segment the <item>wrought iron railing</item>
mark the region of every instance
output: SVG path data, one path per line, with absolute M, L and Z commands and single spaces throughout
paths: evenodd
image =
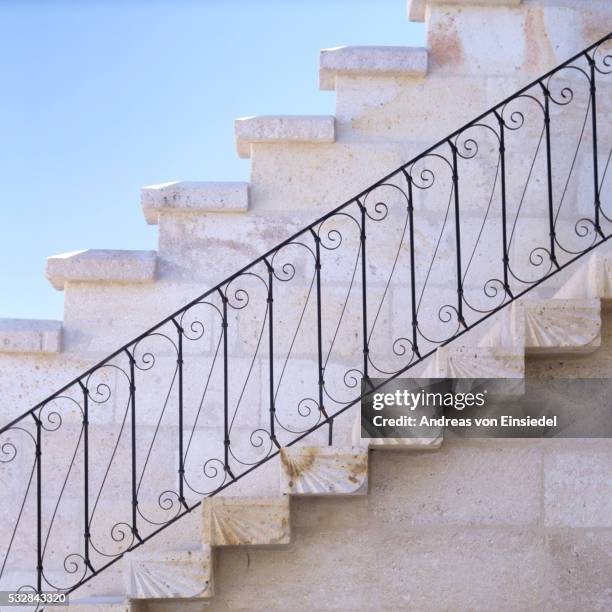
M 0 558 L 1 588 L 72 591 L 193 509 L 203 497 L 216 495 L 278 454 L 280 448 L 319 434 L 331 445 L 338 417 L 360 401 L 360 378 L 399 376 L 611 237 L 612 199 L 606 188 L 612 149 L 612 96 L 612 36 L 606 37 L 491 109 L 186 305 L 5 426 L 0 433 L 4 541 Z

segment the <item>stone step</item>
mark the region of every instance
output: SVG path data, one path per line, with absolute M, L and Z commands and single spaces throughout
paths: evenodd
M 447 5 L 466 6 L 472 5 L 477 6 L 495 7 L 502 6 L 516 6 L 520 4 L 522 0 L 408 0 L 407 8 L 409 20 L 415 22 L 421 22 L 425 21 L 427 7 L 432 5 L 441 4 Z
M 246 497 L 213 497 L 205 498 L 202 503 L 203 529 L 203 544 L 211 546 L 263 546 L 289 544 L 290 540 L 290 511 L 289 500 L 288 496 L 268 497 Z
M 587 353 L 596 350 L 601 344 L 601 325 L 600 302 L 599 298 L 589 300 L 526 300 L 517 304 L 515 310 L 515 316 L 522 318 L 524 329 L 524 344 L 526 354 Z
M 583 299 L 598 298 L 605 301 L 612 300 L 612 257 L 598 253 L 594 253 L 585 261 L 577 262 L 577 267 L 571 276 L 555 294 L 553 299 Z
M 0 353 L 34 353 L 38 354 L 49 353 L 57 353 L 61 352 L 62 330 L 62 322 L 53 320 L 17 319 L 10 319 L 0 319 Z
M 141 206 L 147 223 L 151 225 L 158 224 L 161 213 L 177 212 L 184 213 L 237 212 L 247 212 L 249 203 L 249 184 L 245 182 L 205 182 L 183 181 L 181 182 L 172 182 L 143 187 L 141 191 Z
M 314 144 L 331 143 L 335 142 L 335 118 L 331 116 L 255 116 L 236 119 L 235 124 L 235 134 L 236 146 L 239 157 L 250 159 L 253 145 L 265 143 L 289 144 L 302 143 Z
M 155 281 L 157 264 L 157 255 L 155 251 L 107 250 L 90 249 L 52 256 L 47 259 L 46 276 L 56 290 L 65 290 L 66 283 L 75 282 L 102 283 L 149 283 Z
M 371 78 L 382 77 L 404 77 L 415 78 L 424 77 L 427 72 L 427 49 L 419 47 L 370 46 L 347 46 L 321 50 L 319 68 L 320 90 L 335 90 L 338 76 L 357 77 L 367 76 Z
M 368 479 L 368 458 L 367 449 L 357 447 L 341 448 L 330 446 L 300 446 L 294 445 L 280 450 L 281 477 L 281 494 L 326 496 L 341 495 L 366 495 Z
M 431 366 L 425 377 L 440 378 L 499 378 L 520 379 L 524 378 L 524 349 L 520 346 L 488 346 L 480 347 L 463 345 L 452 343 L 438 349 L 431 362 Z
M 213 593 L 212 566 L 212 557 L 210 545 L 200 550 L 150 553 L 149 551 L 142 551 L 138 548 L 128 554 L 124 568 L 124 584 L 127 598 L 131 600 L 145 600 L 186 598 L 199 599 L 212 597 Z
M 526 355 L 545 354 L 589 353 L 597 349 L 601 344 L 601 304 L 598 298 L 590 299 L 526 299 L 516 302 L 508 309 L 499 313 L 499 319 L 479 342 L 479 346 L 509 346 L 524 347 Z

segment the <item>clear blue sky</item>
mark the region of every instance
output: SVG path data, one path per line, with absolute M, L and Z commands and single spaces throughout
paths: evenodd
M 52 289 L 43 275 L 46 256 L 86 248 L 155 249 L 157 228 L 146 225 L 139 207 L 140 186 L 174 180 L 248 180 L 249 160 L 239 160 L 234 152 L 233 121 L 235 117 L 259 114 L 334 114 L 334 93 L 318 91 L 318 49 L 343 45 L 423 45 L 423 25 L 407 22 L 405 0 L 0 0 L 0 72 L 3 90 L 0 99 L 0 228 L 0 317 L 62 318 L 63 294 Z

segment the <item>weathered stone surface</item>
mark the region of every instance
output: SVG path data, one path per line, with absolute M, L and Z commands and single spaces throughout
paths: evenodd
M 0 319 L 0 352 L 7 353 L 57 353 L 61 351 L 62 328 L 62 322 L 50 320 L 6 319 Z
M 243 550 L 223 551 L 218 568 L 218 589 L 224 593 L 224 607 L 232 609 L 273 609 L 308 610 L 316 609 L 383 610 L 475 610 L 484 612 L 491 609 L 518 612 L 543 609 L 546 598 L 543 565 L 542 538 L 530 529 L 474 529 L 450 528 L 433 531 L 409 530 L 400 522 L 383 526 L 371 515 L 362 520 L 354 520 L 347 507 L 344 517 L 345 528 L 322 531 L 318 526 L 300 528 L 297 532 L 299 541 L 282 551 L 254 550 L 248 554 Z M 213 602 L 213 610 L 224 609 Z M 355 571 L 356 559 L 361 570 Z M 437 599 L 432 606 L 432 593 Z
M 414 21 L 421 22 L 425 21 L 426 11 L 427 5 L 441 4 L 458 5 L 502 6 L 515 6 L 520 4 L 522 0 L 408 0 L 407 8 L 408 12 L 408 17 L 410 21 Z
M 601 344 L 601 307 L 599 298 L 587 299 L 528 299 L 517 301 L 498 315 L 497 320 L 479 342 L 479 346 L 524 348 L 526 354 L 554 354 L 587 353 L 597 349 Z
M 573 267 L 574 271 L 570 278 L 559 289 L 554 296 L 555 299 L 579 299 L 600 298 L 603 300 L 608 300 L 612 299 L 612 258 L 605 254 L 597 253 L 592 253 L 586 262 L 584 259 L 576 263 Z
M 286 495 L 277 497 L 211 497 L 203 500 L 202 508 L 203 512 L 203 542 L 212 546 L 278 545 L 290 543 L 290 518 L 289 499 Z
M 154 225 L 158 223 L 160 213 L 164 211 L 189 212 L 246 212 L 248 208 L 248 190 L 249 184 L 245 182 L 199 182 L 186 181 L 166 183 L 141 188 L 141 205 L 147 223 Z
M 565 352 L 575 353 L 590 352 L 597 349 L 601 343 L 601 327 L 600 300 L 596 298 L 589 300 L 526 300 L 521 302 L 524 319 L 525 331 L 525 349 L 528 354 L 554 353 Z M 514 311 L 520 316 L 520 308 Z
M 360 448 L 340 448 L 332 446 L 294 446 L 281 449 L 281 493 L 296 495 L 367 495 L 368 467 L 368 452 Z
M 612 609 L 612 592 L 610 588 L 610 576 L 612 576 L 612 531 L 597 529 L 550 531 L 546 536 L 545 541 L 548 564 L 547 578 L 549 582 L 548 609 L 563 612 L 574 612 L 578 610 L 606 611 Z
M 376 523 L 399 524 L 417 529 L 436 528 L 445 525 L 496 525 L 535 526 L 541 521 L 542 451 L 534 445 L 526 447 L 505 446 L 497 440 L 491 448 L 457 439 L 447 441 L 438 452 L 417 454 L 406 457 L 396 453 L 373 452 L 371 458 L 369 508 L 376 517 Z
M 612 463 L 609 452 L 577 451 L 579 452 L 560 451 L 547 454 L 544 465 L 544 519 L 547 526 L 580 528 L 612 527 Z
M 59 290 L 64 290 L 66 282 L 138 283 L 154 282 L 157 264 L 157 256 L 155 251 L 106 250 L 91 249 L 52 256 L 47 259 L 46 275 L 53 287 Z
M 237 151 L 240 157 L 247 158 L 251 156 L 251 145 L 257 143 L 331 143 L 335 141 L 335 118 L 331 116 L 253 116 L 235 120 L 235 134 Z
M 485 109 L 487 102 L 484 78 L 471 76 L 437 75 L 431 71 L 431 56 L 428 56 L 428 74 L 426 79 L 391 77 L 379 77 L 374 80 L 367 76 L 358 77 L 339 74 L 336 78 L 336 108 L 338 143 L 344 143 L 349 140 L 354 141 L 354 147 L 360 155 L 359 164 L 370 150 L 377 172 L 380 164 L 388 165 L 386 174 L 419 154 L 440 139 L 474 117 L 474 109 Z M 401 143 L 398 159 L 393 159 L 385 149 L 394 145 L 398 148 Z M 368 143 L 367 150 L 360 154 L 357 144 L 364 141 Z M 466 105 L 455 106 L 459 97 Z M 359 191 L 359 186 L 355 185 L 354 194 Z M 448 108 L 454 108 L 450 114 Z M 373 148 L 375 142 L 379 147 Z
M 138 549 L 128 554 L 124 578 L 127 597 L 131 599 L 196 598 L 211 597 L 213 593 L 212 576 L 212 560 L 210 547 L 206 546 L 202 550 L 158 553 L 142 552 Z
M 456 345 L 453 343 L 438 350 L 436 354 L 436 363 L 434 367 L 435 373 L 428 373 L 428 375 L 444 378 L 524 378 L 524 353 L 521 348 L 505 347 L 473 347 Z
M 340 74 L 350 76 L 367 76 L 372 77 L 381 76 L 424 77 L 427 72 L 427 49 L 418 47 L 398 47 L 348 46 L 321 50 L 319 67 L 320 89 L 325 90 L 334 90 L 336 85 L 336 76 Z

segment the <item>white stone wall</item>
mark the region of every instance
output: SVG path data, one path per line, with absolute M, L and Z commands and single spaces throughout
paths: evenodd
M 3 423 L 14 418 L 120 346 L 322 214 L 350 198 L 487 108 L 611 30 L 612 12 L 609 3 L 529 0 L 514 6 L 426 2 L 427 71 L 424 75 L 421 49 L 416 64 L 395 62 L 392 70 L 362 69 L 362 59 L 327 65 L 323 87 L 336 89 L 336 118 L 240 122 L 237 127 L 238 153 L 251 157 L 251 186 L 210 192 L 206 213 L 193 206 L 193 186 L 166 198 L 191 197 L 187 206 L 156 206 L 144 196 L 146 220 L 159 224 L 159 246 L 154 263 L 149 255 L 110 270 L 102 260 L 103 273 L 88 277 L 76 266 L 67 277 L 51 265 L 48 275 L 66 292 L 61 353 L 16 352 L 33 344 L 8 344 L 0 355 L 0 397 Z M 281 423 L 296 431 L 317 422 L 315 403 L 298 404 L 305 398 L 317 398 L 316 306 L 311 287 L 314 271 L 312 257 L 299 245 L 287 249 L 273 262 L 280 278 L 275 280 L 275 382 L 285 368 L 276 403 Z M 365 203 L 373 215 L 376 201 L 385 201 L 389 212 L 384 221 L 368 223 L 368 306 L 370 329 L 378 312 L 370 343 L 371 359 L 382 371 L 393 371 L 405 364 L 405 357 L 390 350 L 397 339 L 411 334 L 409 249 L 401 234 L 406 221 L 405 198 L 393 187 L 382 187 Z M 185 470 L 195 489 L 209 491 L 220 483 L 219 462 L 205 463 L 223 456 L 223 374 L 219 360 L 207 379 L 220 337 L 218 296 L 211 297 L 212 306 L 196 307 L 183 322 L 193 338 L 199 335 L 198 319 L 206 332 L 196 340 L 184 339 L 185 442 L 194 431 Z M 177 389 L 170 386 L 176 367 L 176 353 L 169 341 L 158 336 L 137 347 L 140 366 L 148 348 L 156 354 L 156 364 L 149 370 L 137 370 L 138 469 L 151 451 L 139 493 L 141 509 L 153 522 L 168 520 L 178 506 L 158 504 L 163 491 L 176 490 L 178 462 Z M 323 249 L 323 345 L 331 353 L 324 377 L 329 395 L 343 403 L 356 396 L 344 378 L 363 370 L 359 233 L 354 221 L 344 217 L 329 220 L 321 229 L 328 246 L 335 246 L 333 229 L 344 232 L 339 249 Z M 236 414 L 231 433 L 233 451 L 244 464 L 257 460 L 269 441 L 258 447 L 257 428 L 269 428 L 269 356 L 263 283 L 251 277 L 233 286 L 250 290 L 250 304 L 244 309 L 229 309 L 230 415 Z M 91 492 L 104 488 L 96 508 L 96 531 L 108 537 L 111 525 L 130 521 L 130 427 L 123 425 L 129 398 L 127 356 L 121 355 L 89 382 L 93 400 L 90 408 Z M 72 400 L 82 401 L 78 386 L 53 405 L 64 415 L 62 429 L 48 435 L 43 461 L 47 526 L 63 481 L 58 476 L 77 448 L 75 464 L 56 515 L 45 566 L 60 570 L 65 556 L 78 548 L 82 521 L 82 443 L 79 447 L 81 413 Z M 431 336 L 449 334 L 449 326 L 438 319 L 439 307 L 456 301 L 454 228 L 450 224 L 442 234 L 423 300 L 420 323 Z M 449 198 L 442 167 L 435 188 L 418 194 L 415 216 L 416 272 L 421 287 L 437 244 Z M 495 167 L 485 156 L 466 163 L 461 186 L 463 248 L 468 255 L 479 234 Z M 546 191 L 541 155 L 510 252 L 511 260 L 525 266 L 530 252 L 547 235 Z M 490 214 L 464 285 L 487 306 L 481 287 L 498 270 L 501 255 L 499 211 Z M 589 149 L 579 151 L 561 215 L 572 227 L 578 216 L 589 214 L 592 204 Z M 527 125 L 509 157 L 508 201 L 511 214 L 517 210 L 530 160 L 523 152 L 536 146 L 542 125 Z M 555 133 L 556 162 L 568 172 L 586 103 L 582 86 L 573 103 L 555 117 L 566 126 Z M 277 473 L 266 465 L 226 493 L 278 491 Z M 31 528 L 15 547 L 19 575 L 33 566 Z M 350 443 L 354 410 L 334 423 L 336 444 Z M 88 592 L 114 592 L 113 568 L 86 587 Z M 22 491 L 18 482 L 0 502 L 7 516 Z M 600 117 L 608 112 L 610 84 L 599 87 Z M 600 129 L 600 154 L 606 154 L 612 145 L 612 129 Z M 29 496 L 22 524 L 33 525 L 33 495 Z M 479 135 L 482 154 L 497 147 L 494 139 Z M 295 277 L 283 283 L 283 262 L 295 264 Z M 537 293 L 549 296 L 561 280 L 552 280 Z M 175 342 L 177 333 L 171 321 L 160 330 Z M 475 450 L 452 448 L 468 464 Z M 328 431 L 323 427 L 310 441 L 325 443 Z M 564 173 L 555 176 L 556 195 L 564 189 Z M 397 273 L 386 291 L 389 272 L 397 255 Z M 612 190 L 604 191 L 601 205 L 612 205 Z M 18 465 L 25 483 L 32 463 Z M 207 400 L 196 421 L 204 388 Z M 266 265 L 255 270 L 266 280 Z M 491 461 L 505 461 L 490 450 Z M 105 469 L 112 456 L 112 466 L 104 481 Z M 186 539 L 197 537 L 186 528 Z

